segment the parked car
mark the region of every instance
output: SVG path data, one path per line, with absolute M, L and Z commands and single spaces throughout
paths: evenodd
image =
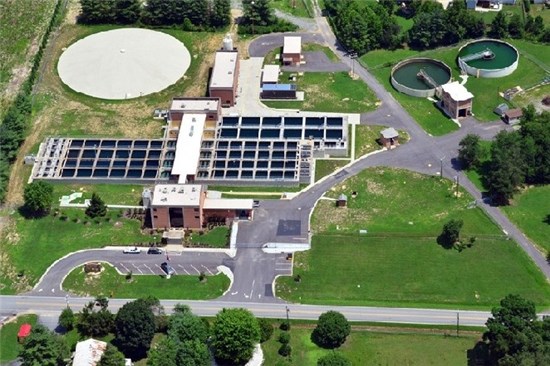
M 260 201 L 258 200 L 254 200 L 253 203 L 253 208 L 258 208 L 260 205 Z
M 163 262 L 161 265 L 161 269 L 168 275 L 172 275 L 175 274 L 175 270 L 166 262 Z
M 128 247 L 123 250 L 123 253 L 128 254 L 139 254 L 141 253 L 141 249 L 137 247 Z
M 161 248 L 155 247 L 150 247 L 147 252 L 147 254 L 163 254 L 163 250 Z

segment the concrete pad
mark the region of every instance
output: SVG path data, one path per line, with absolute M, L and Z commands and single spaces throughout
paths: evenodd
M 182 77 L 189 67 L 191 58 L 188 50 L 179 40 L 165 33 L 145 29 L 129 28 L 124 28 L 94 34 L 78 41 L 65 50 L 59 59 L 58 72 L 62 81 L 74 90 L 97 98 L 115 100 L 135 98 L 160 91 L 173 84 Z

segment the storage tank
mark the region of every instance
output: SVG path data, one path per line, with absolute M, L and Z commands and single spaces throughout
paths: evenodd
M 231 34 L 227 33 L 223 40 L 223 50 L 228 51 L 233 51 L 233 43 L 232 39 Z

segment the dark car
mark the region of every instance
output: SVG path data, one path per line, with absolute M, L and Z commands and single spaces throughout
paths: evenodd
M 163 254 L 163 252 L 161 248 L 155 247 L 150 247 L 147 252 L 147 254 Z
M 161 269 L 168 275 L 172 275 L 175 274 L 175 270 L 166 262 L 163 262 L 161 265 Z

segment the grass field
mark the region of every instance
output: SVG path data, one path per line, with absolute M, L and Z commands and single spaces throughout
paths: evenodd
M 2 2 L 0 14 L 0 59 L 0 118 L 4 116 L 4 112 L 19 90 L 20 84 L 26 80 L 30 66 L 30 61 L 37 51 L 42 38 L 51 19 L 56 1 L 52 0 L 42 1 L 18 1 Z
M 315 73 L 309 72 L 298 78 L 296 82 L 298 91 L 305 91 L 304 101 L 278 101 L 262 102 L 270 108 L 295 109 L 306 111 L 356 113 L 367 112 L 376 109 L 376 98 L 374 94 L 363 81 L 352 79 L 347 72 L 325 73 Z M 280 80 L 286 80 L 288 73 L 284 73 Z
M 3 294 L 9 294 L 27 289 L 35 283 L 48 267 L 57 259 L 67 254 L 80 249 L 102 247 L 108 245 L 124 245 L 152 241 L 152 237 L 141 233 L 140 229 L 141 223 L 136 220 L 131 220 L 118 217 L 120 210 L 110 210 L 107 217 L 97 220 L 91 220 L 85 217 L 83 210 L 77 209 L 62 209 L 60 215 L 56 217 L 50 215 L 40 219 L 26 219 L 15 213 L 12 217 L 13 222 L 7 229 L 5 234 L 0 241 L 5 258 L 1 271 L 0 280 L 3 287 L 0 291 Z M 62 220 L 61 216 L 67 216 L 67 221 Z M 24 274 L 21 278 L 16 274 Z
M 277 9 L 281 11 L 298 17 L 311 18 L 313 9 L 312 7 L 311 0 L 274 0 L 270 2 L 271 8 Z
M 452 182 L 405 171 L 383 168 L 369 169 L 342 183 L 326 195 L 334 198 L 343 192 L 351 198 L 351 192 L 357 192 L 357 197 L 348 200 L 348 209 L 335 209 L 333 202 L 323 200 L 318 203 L 312 218 L 312 229 L 315 234 L 311 251 L 296 254 L 293 273 L 303 277 L 299 283 L 287 276 L 277 281 L 277 295 L 294 302 L 366 305 L 437 307 L 468 307 L 489 308 L 510 292 L 519 293 L 543 306 L 550 306 L 550 287 L 536 267 L 514 242 L 505 240 L 498 229 L 479 208 L 468 209 L 468 204 L 472 199 L 463 191 L 458 199 L 453 196 Z M 465 222 L 461 234 L 463 238 L 476 237 L 475 245 L 462 252 L 446 249 L 437 244 L 436 240 L 444 223 L 452 218 L 461 218 Z M 358 235 L 360 229 L 368 229 L 368 235 Z
M 322 51 L 327 57 L 330 61 L 334 62 L 338 62 L 339 60 L 338 56 L 328 47 L 320 45 L 321 44 L 311 43 L 304 43 L 302 47 L 302 52 L 318 51 Z
M 321 179 L 326 176 L 331 174 L 340 168 L 350 163 L 350 159 L 315 159 L 315 183 Z
M 124 275 L 119 275 L 115 269 L 109 265 L 104 265 L 104 270 L 101 274 L 89 276 L 84 273 L 82 266 L 77 268 L 70 273 L 62 284 L 64 290 L 82 296 L 90 296 L 94 297 L 99 295 L 110 296 L 117 298 L 139 298 L 145 294 L 162 299 L 186 299 L 193 300 L 212 299 L 221 296 L 225 290 L 229 287 L 230 281 L 225 275 L 207 276 L 207 282 L 200 282 L 198 276 L 184 275 L 176 275 L 167 280 L 164 276 L 150 275 L 133 275 L 131 282 L 127 281 Z
M 21 325 L 28 322 L 32 327 L 37 324 L 38 315 L 30 314 L 24 315 L 18 316 L 15 321 L 3 325 L 0 329 L 0 363 L 2 363 L 16 359 L 21 348 L 21 346 L 17 340 L 17 334 Z
M 219 226 L 221 227 L 216 227 L 211 230 L 207 231 L 202 235 L 198 233 L 194 233 L 191 238 L 191 243 L 198 244 L 202 244 L 200 245 L 212 248 L 225 248 L 229 246 L 229 228 L 225 226 Z
M 351 361 L 351 365 L 468 365 L 467 351 L 473 348 L 479 339 L 479 335 L 469 334 L 458 337 L 444 337 L 443 335 L 423 334 L 388 333 L 353 330 L 345 343 L 334 352 L 340 353 Z M 280 343 L 276 340 L 281 331 L 275 331 L 273 337 L 262 345 L 266 365 L 281 366 L 293 365 L 306 366 L 316 366 L 318 359 L 333 351 L 320 348 L 313 343 L 310 338 L 312 330 L 299 325 L 293 325 L 290 332 L 291 338 L 292 356 L 290 360 L 277 354 Z
M 520 228 L 523 233 L 532 240 L 540 247 L 550 253 L 550 185 L 545 186 L 531 187 L 515 196 L 511 205 L 502 207 L 503 210 L 510 219 L 513 222 Z
M 377 142 L 380 137 L 380 132 L 388 126 L 379 126 L 359 125 L 355 125 L 355 157 L 356 159 L 364 155 L 382 148 L 382 146 Z M 409 136 L 407 132 L 399 130 L 399 143 L 402 144 L 406 143 L 409 139 Z
M 459 46 L 421 52 L 405 49 L 400 49 L 395 51 L 379 50 L 372 51 L 361 57 L 360 61 L 368 68 L 427 132 L 433 135 L 440 135 L 448 133 L 459 128 L 455 124 L 437 109 L 434 104 L 426 99 L 407 96 L 394 90 L 390 82 L 391 68 L 398 62 L 404 59 L 417 56 L 434 58 L 445 62 L 452 70 L 453 77 L 457 80 L 460 73 L 456 60 Z M 499 118 L 492 112 L 495 106 L 505 101 L 498 93 L 518 85 L 524 88 L 530 87 L 541 81 L 547 73 L 538 64 L 548 63 L 546 53 L 542 50 L 544 46 L 524 41 L 509 40 L 510 43 L 517 46 L 520 53 L 520 60 L 517 70 L 511 75 L 502 78 L 494 79 L 470 77 L 466 84 L 467 89 L 474 94 L 473 112 L 480 121 L 491 121 Z
M 121 205 L 139 205 L 141 200 L 141 195 L 145 185 L 111 184 L 53 184 L 54 190 L 54 201 L 56 202 L 63 196 L 67 196 L 73 193 L 78 192 L 84 193 L 81 198 L 71 201 L 71 203 L 83 203 L 87 199 L 91 199 L 92 193 L 97 193 L 103 200 L 106 204 Z

